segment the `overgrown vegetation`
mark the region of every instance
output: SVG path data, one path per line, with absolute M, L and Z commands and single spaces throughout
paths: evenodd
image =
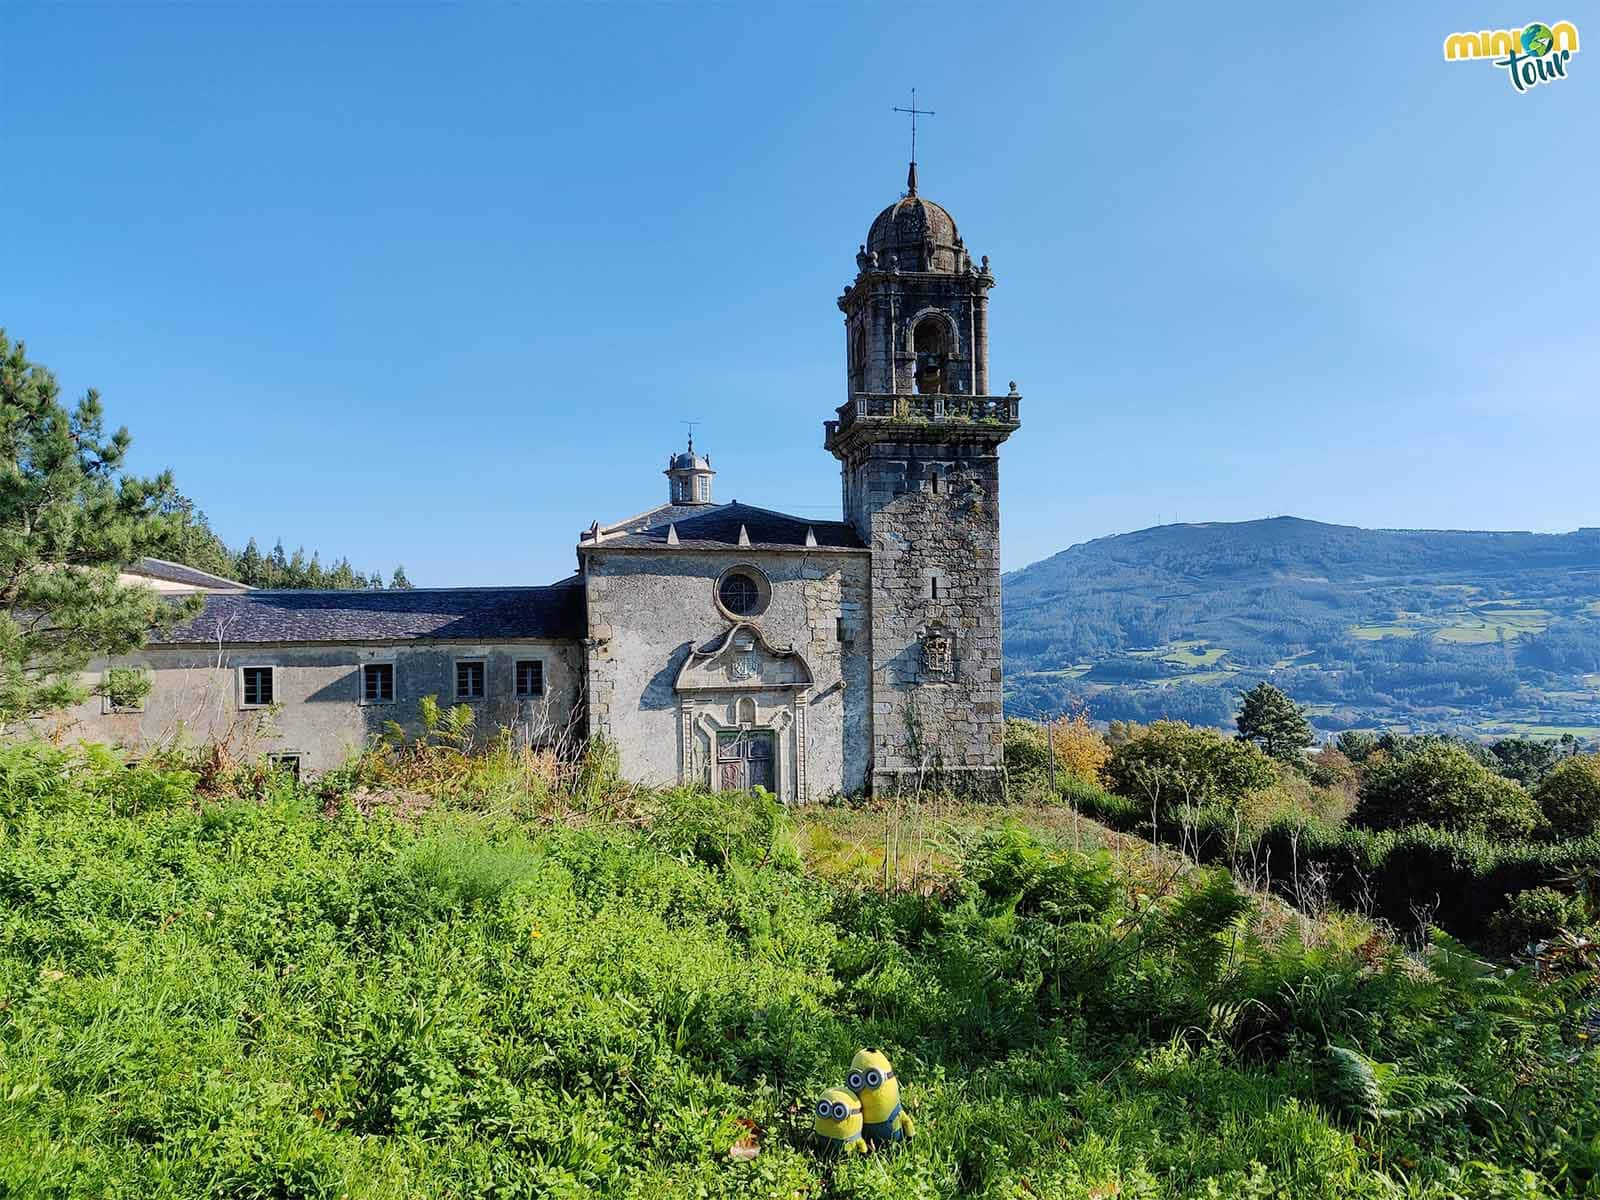
M 1257 748 L 1263 711 L 1288 728 L 1287 697 L 1263 684 L 1245 698 L 1255 710 L 1250 740 L 1171 720 L 1139 725 L 1116 721 L 1101 735 L 1080 711 L 1071 728 L 1076 748 L 1054 790 L 1078 810 L 1123 829 L 1172 845 L 1198 860 L 1225 864 L 1241 879 L 1315 913 L 1332 905 L 1376 917 L 1403 934 L 1418 933 L 1434 923 L 1488 953 L 1539 956 L 1564 937 L 1581 948 L 1600 935 L 1600 756 L 1569 754 L 1570 744 L 1507 738 L 1489 747 L 1447 736 L 1349 733 L 1312 755 L 1282 753 L 1274 760 Z M 1006 754 L 1015 787 L 1050 791 L 1046 768 L 1050 726 L 1009 721 Z M 1096 761 L 1082 741 L 1099 739 L 1103 765 L 1085 769 L 1070 764 Z M 1298 742 L 1298 731 L 1279 744 Z
M 1085 855 L 1016 825 L 986 829 L 940 820 L 920 834 L 946 864 L 904 890 L 800 855 L 816 822 L 843 830 L 828 810 L 794 819 L 767 796 L 617 790 L 602 748 L 571 773 L 514 796 L 493 784 L 529 771 L 506 746 L 468 764 L 432 735 L 310 786 L 252 768 L 225 778 L 28 743 L 0 747 L 0 1120 L 0 1190 L 11 1196 L 270 1197 L 486 1196 L 1523 1197 L 1590 1194 L 1600 1167 L 1600 1082 L 1576 979 L 1485 969 L 1447 940 L 1412 954 L 1354 918 L 1307 921 L 1240 891 L 1224 871 L 1185 870 L 1156 856 Z M 888 1049 L 920 1129 L 909 1149 L 839 1164 L 818 1158 L 809 1142 L 809 1104 L 863 1043 Z M 434 804 L 396 803 L 386 781 L 428 772 Z M 734 1141 L 755 1138 L 753 1161 L 729 1158 Z M 471 780 L 458 802 L 450 771 Z

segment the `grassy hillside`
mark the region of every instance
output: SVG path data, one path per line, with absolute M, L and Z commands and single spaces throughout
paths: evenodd
M 433 793 L 383 791 L 378 773 L 348 772 L 310 790 L 259 772 L 197 775 L 28 745 L 0 748 L 0 1195 L 20 1197 L 946 1196 L 1033 1197 L 1529 1197 L 1590 1194 L 1600 1168 L 1600 1075 L 1566 992 L 1522 975 L 1487 974 L 1446 947 L 1415 957 L 1353 920 L 1308 924 L 1239 892 L 1224 875 L 1102 849 L 1092 827 L 1054 810 L 998 827 L 966 808 L 821 809 L 796 821 L 765 797 L 625 790 L 596 762 L 557 788 L 503 754 L 431 774 Z M 906 1149 L 838 1163 L 819 1157 L 808 1133 L 808 1105 L 864 1043 L 884 1046 L 904 1081 L 919 1137 Z
M 1324 728 L 1376 725 L 1500 733 L 1600 736 L 1600 528 L 1565 534 L 1363 530 L 1284 517 L 1256 522 L 1165 526 L 1083 544 L 1004 577 L 1005 646 L 1009 708 L 1022 716 L 1060 710 L 1071 696 L 1088 696 L 1097 717 L 1141 719 L 1168 716 L 1217 724 L 1229 722 L 1239 690 L 1267 678 L 1306 705 Z

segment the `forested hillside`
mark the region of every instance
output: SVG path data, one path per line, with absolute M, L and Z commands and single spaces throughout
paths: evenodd
M 1368 530 L 1285 517 L 1251 522 L 1169 525 L 1081 544 L 1004 577 L 1004 612 L 1008 705 L 1015 714 L 1034 715 L 1057 710 L 1081 695 L 1100 719 L 1171 717 L 1227 725 L 1241 689 L 1267 678 L 1310 707 L 1314 721 L 1325 729 L 1375 724 L 1481 733 L 1600 735 L 1600 527 L 1560 535 L 1508 532 Z

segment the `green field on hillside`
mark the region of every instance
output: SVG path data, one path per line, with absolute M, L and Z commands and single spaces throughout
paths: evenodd
M 1600 533 L 1591 530 L 1559 535 L 1457 531 L 1367 530 L 1284 517 L 1252 522 L 1162 526 L 1085 543 L 1005 576 L 1003 588 L 1007 708 L 1014 715 L 1045 715 L 1086 699 L 1098 718 L 1149 721 L 1169 716 L 1227 727 L 1240 688 L 1268 679 L 1301 702 L 1331 705 L 1321 728 L 1417 726 L 1471 731 L 1484 721 L 1579 727 L 1600 724 L 1600 700 L 1580 678 L 1600 671 Z M 1092 666 L 1077 678 L 1047 674 L 1067 664 Z

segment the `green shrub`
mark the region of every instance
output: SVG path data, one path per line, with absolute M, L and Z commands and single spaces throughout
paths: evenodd
M 1112 791 L 1143 804 L 1147 810 L 1166 816 L 1178 808 L 1232 807 L 1251 792 L 1272 785 L 1279 777 L 1271 759 L 1252 743 L 1224 737 L 1219 731 L 1172 721 L 1157 721 L 1139 730 L 1132 738 L 1114 747 L 1106 772 Z
M 1525 838 L 1541 824 L 1539 808 L 1522 787 L 1490 770 L 1463 748 L 1447 741 L 1435 741 L 1407 754 L 1368 768 L 1353 820 L 1369 828 L 1386 829 L 1418 824 L 1509 839 Z
M 1583 905 L 1580 900 L 1547 886 L 1521 891 L 1510 897 L 1506 906 L 1494 914 L 1489 923 L 1490 937 L 1496 948 L 1505 954 L 1516 954 L 1533 944 L 1546 941 L 1562 930 L 1578 931 L 1584 923 Z
M 1600 754 L 1563 759 L 1538 785 L 1533 796 L 1555 836 L 1570 838 L 1584 838 L 1600 832 Z

